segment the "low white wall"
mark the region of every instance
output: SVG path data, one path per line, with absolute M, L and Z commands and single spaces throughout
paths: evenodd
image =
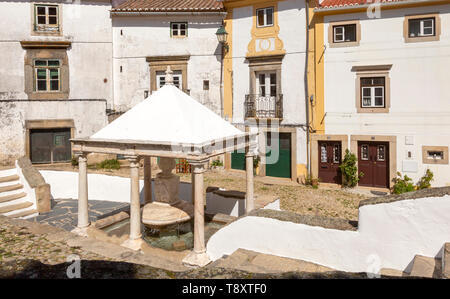
M 97 200 L 119 202 L 130 202 L 130 179 L 121 177 L 98 174 L 88 174 L 88 188 L 89 200 Z M 51 192 L 54 199 L 78 199 L 78 172 L 52 171 L 41 170 L 40 172 L 43 176 L 46 182 L 51 185 Z M 240 216 L 245 214 L 245 201 L 231 198 L 227 198 L 211 193 L 207 193 L 206 198 L 206 212 L 212 214 L 221 213 L 233 216 Z M 179 188 L 179 195 L 180 199 L 192 203 L 192 193 L 191 184 L 187 183 L 180 183 Z M 143 188 L 144 182 L 140 179 L 140 196 L 142 201 L 144 198 Z M 154 199 L 154 192 L 152 194 Z
M 339 270 L 351 272 L 366 272 L 377 273 L 380 268 L 389 268 L 408 271 L 409 265 L 416 254 L 433 257 L 438 256 L 444 243 L 450 241 L 450 196 L 446 195 L 442 197 L 434 197 L 363 206 L 359 210 L 359 231 L 343 231 L 282 221 L 268 218 L 249 216 L 238 220 L 220 230 L 211 237 L 207 245 L 207 253 L 212 260 L 216 260 L 225 255 L 229 255 L 239 248 L 256 251 L 263 253 L 309 261 Z

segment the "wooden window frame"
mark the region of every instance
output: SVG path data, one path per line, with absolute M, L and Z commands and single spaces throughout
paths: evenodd
M 34 92 L 39 93 L 56 93 L 61 91 L 61 64 L 62 64 L 60 59 L 34 59 L 33 67 L 34 75 Z M 40 69 L 45 69 L 46 73 L 46 90 L 38 90 L 38 85 L 37 70 Z M 51 83 L 52 79 L 50 77 L 50 69 L 57 69 L 58 71 L 58 89 L 56 90 L 51 90 Z M 48 65 L 42 66 L 37 66 L 36 63 L 38 61 L 46 61 Z M 56 61 L 58 62 L 58 66 L 49 66 L 48 63 L 50 61 Z
M 61 12 L 61 5 L 57 4 L 43 3 L 35 4 L 37 3 L 31 3 L 32 11 L 32 35 L 61 35 L 62 31 Z M 39 7 L 45 7 L 46 12 L 44 16 L 45 16 L 46 20 L 46 24 L 38 25 L 38 15 L 37 11 Z M 56 17 L 57 21 L 56 24 L 49 24 L 49 19 L 48 8 L 55 7 L 56 9 Z
M 404 39 L 405 43 L 426 42 L 433 41 L 439 41 L 441 32 L 441 22 L 440 18 L 439 13 L 428 13 L 430 14 L 414 15 L 406 15 L 404 19 L 403 27 L 403 31 Z M 412 20 L 418 20 L 429 19 L 434 18 L 434 35 L 430 35 L 414 37 L 409 37 L 409 22 Z
M 358 20 L 350 20 L 346 21 L 328 22 L 328 40 L 329 46 L 330 48 L 347 47 L 352 47 L 359 46 L 361 37 L 361 28 L 360 21 Z M 355 30 L 356 40 L 354 41 L 338 41 L 336 42 L 334 38 L 334 29 L 335 27 L 339 27 L 348 26 L 349 25 L 355 25 Z M 345 38 L 345 31 L 344 33 L 344 40 Z
M 385 94 L 386 96 L 385 89 L 386 85 L 384 76 L 380 76 L 382 77 L 360 77 L 360 102 L 361 108 L 385 108 Z M 384 84 L 382 85 L 363 85 L 361 82 L 362 79 L 367 79 L 369 78 L 373 78 L 371 79 L 379 78 L 383 78 L 384 80 Z M 383 104 L 378 106 L 376 104 L 376 97 L 375 90 L 379 88 L 382 88 L 382 96 Z M 364 105 L 364 94 L 363 90 L 365 89 L 369 89 L 370 91 L 371 105 L 368 106 Z
M 356 42 L 356 37 L 357 25 L 356 23 L 354 24 L 335 25 L 332 26 L 333 34 L 333 43 L 345 43 Z M 355 28 L 355 40 L 346 41 L 345 36 L 346 38 L 346 30 L 344 29 L 349 26 L 354 26 Z M 336 29 L 338 28 L 342 28 L 342 40 L 337 40 L 336 37 Z
M 448 146 L 422 146 L 422 163 L 425 164 L 442 164 L 446 165 L 449 164 L 449 150 Z M 427 156 L 429 151 L 433 151 L 442 152 L 444 156 L 443 159 L 431 159 Z
M 269 6 L 271 7 L 257 8 L 256 11 L 256 27 L 259 28 L 270 27 L 274 26 L 275 9 L 274 6 Z M 264 13 L 264 24 L 262 25 L 259 24 L 258 12 L 263 11 Z M 272 23 L 270 24 L 267 23 L 267 11 L 270 10 L 272 11 Z
M 173 38 L 184 38 L 188 37 L 188 22 L 170 22 L 170 36 Z M 185 35 L 180 35 L 182 29 L 180 29 L 180 25 L 185 25 Z M 174 30 L 175 32 L 174 25 L 176 25 L 177 26 L 176 31 L 177 31 L 177 35 L 174 35 Z

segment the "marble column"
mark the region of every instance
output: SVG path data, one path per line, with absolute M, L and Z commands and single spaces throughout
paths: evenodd
M 206 265 L 211 262 L 206 252 L 205 240 L 204 233 L 204 187 L 203 174 L 205 171 L 205 164 L 209 160 L 204 160 L 200 161 L 188 161 L 191 165 L 193 176 L 194 192 L 193 190 L 194 200 L 194 250 L 183 259 L 183 263 L 188 266 L 192 266 L 201 267 Z
M 126 157 L 130 162 L 130 182 L 131 186 L 130 199 L 130 232 L 129 239 L 125 241 L 122 245 L 133 250 L 140 250 L 142 242 L 141 223 L 141 210 L 140 206 L 139 185 L 139 158 L 135 156 Z
M 87 153 L 78 153 L 78 166 L 79 170 L 78 187 L 78 222 L 77 227 L 72 231 L 75 233 L 82 236 L 87 236 L 87 229 L 90 224 L 89 220 L 88 205 L 88 188 L 87 165 Z
M 246 191 L 245 204 L 246 212 L 247 214 L 251 212 L 254 208 L 254 184 L 253 179 L 254 181 L 253 167 L 254 153 L 251 149 L 247 149 L 246 154 Z
M 153 202 L 152 201 L 152 188 L 151 169 L 151 157 L 145 157 L 144 160 L 144 192 L 145 204 Z

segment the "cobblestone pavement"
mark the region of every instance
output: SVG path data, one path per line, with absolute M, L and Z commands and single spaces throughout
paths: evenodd
M 54 202 L 52 210 L 46 213 L 43 213 L 38 216 L 28 219 L 29 221 L 47 224 L 64 229 L 65 230 L 70 231 L 76 228 L 77 222 L 78 204 L 77 200 L 71 199 L 59 199 Z M 107 201 L 89 200 L 89 217 L 91 222 L 95 222 L 99 219 L 106 217 L 124 210 L 129 210 L 129 204 L 117 202 Z
M 187 271 L 176 272 L 141 264 L 134 263 L 122 258 L 110 258 L 91 252 L 84 247 L 69 245 L 71 240 L 81 238 L 69 232 L 62 231 L 62 229 L 23 220 L 11 219 L 0 215 L 0 279 L 9 278 L 54 278 L 63 279 L 68 278 L 67 271 L 74 261 L 68 257 L 75 255 L 80 258 L 80 270 L 81 278 L 138 278 L 191 279 L 214 278 L 228 279 L 269 278 L 366 278 L 364 273 L 327 272 L 323 273 L 291 272 L 274 274 L 252 273 L 238 269 L 223 268 L 214 263 L 206 267 Z M 102 247 L 106 251 L 108 244 L 96 244 L 96 248 Z M 127 256 L 133 255 L 128 252 Z

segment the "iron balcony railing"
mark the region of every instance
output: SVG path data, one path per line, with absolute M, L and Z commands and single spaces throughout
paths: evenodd
M 283 95 L 279 94 L 271 96 L 269 95 L 262 96 L 257 94 L 247 94 L 245 100 L 244 104 L 245 108 L 245 118 L 283 118 Z

